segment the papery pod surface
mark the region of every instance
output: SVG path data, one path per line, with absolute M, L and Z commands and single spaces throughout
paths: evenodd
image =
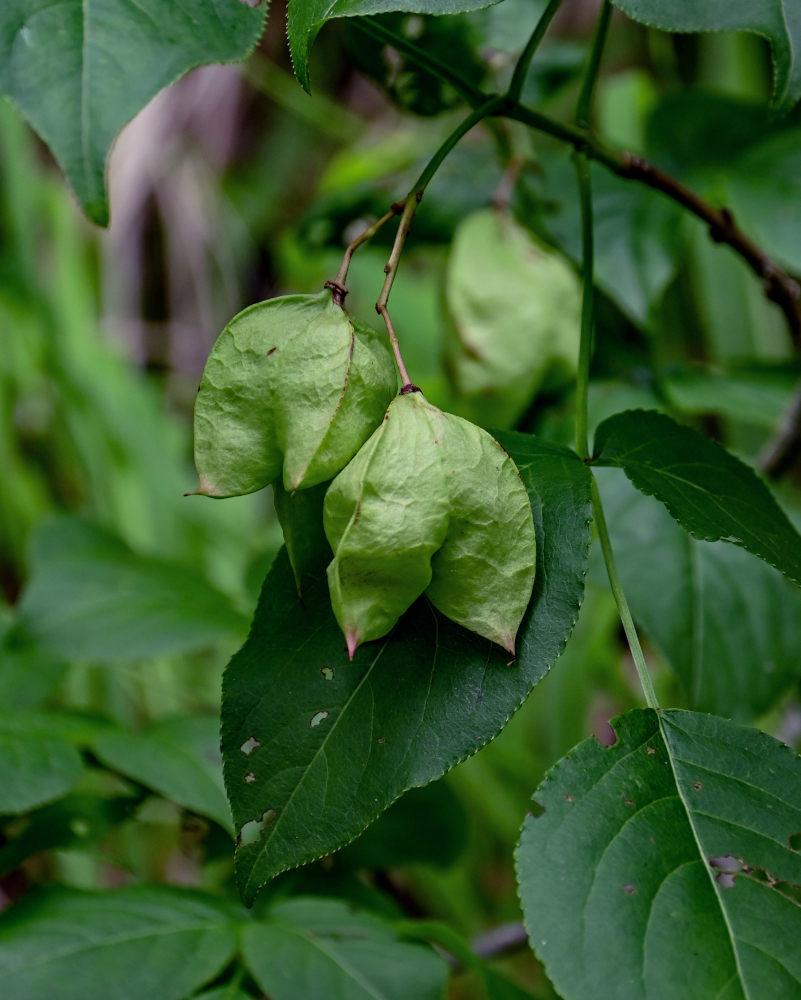
M 383 636 L 422 592 L 449 618 L 513 652 L 516 633 L 531 595 L 535 569 L 536 543 L 529 498 L 512 459 L 487 432 L 428 403 L 418 391 L 394 398 L 381 425 L 328 489 L 324 507 L 324 528 L 335 557 L 327 569 L 332 605 L 351 654 L 360 643 Z
M 468 399 L 477 398 L 483 421 L 496 426 L 513 426 L 542 386 L 550 381 L 570 378 L 575 374 L 579 344 L 581 295 L 579 281 L 563 257 L 536 244 L 526 230 L 517 224 L 508 212 L 489 209 L 470 214 L 457 228 L 446 270 L 446 301 L 452 325 L 445 352 L 446 365 L 457 391 Z
M 287 491 L 310 487 L 332 478 L 350 459 L 378 423 L 396 388 L 396 373 L 389 348 L 377 333 L 353 322 L 327 289 L 318 294 L 284 296 L 253 305 L 236 316 L 226 327 L 215 344 L 206 365 L 195 404 L 195 460 L 200 479 L 198 492 L 218 498 L 254 492 L 280 477 Z

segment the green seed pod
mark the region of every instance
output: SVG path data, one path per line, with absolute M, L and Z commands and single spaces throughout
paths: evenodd
M 309 487 L 330 479 L 348 462 L 379 422 L 396 389 L 396 374 L 390 350 L 379 334 L 354 322 L 333 299 L 329 289 L 318 294 L 284 296 L 250 306 L 231 320 L 217 340 L 207 361 L 195 404 L 195 460 L 200 480 L 198 493 L 220 498 L 253 492 L 281 477 L 287 491 Z
M 512 459 L 488 433 L 459 417 L 444 412 L 429 404 L 418 391 L 394 398 L 381 425 L 329 487 L 324 504 L 324 529 L 335 556 L 327 570 L 333 610 L 345 635 L 350 656 L 361 642 L 383 637 L 415 599 L 425 592 L 433 604 L 450 619 L 514 652 L 515 637 L 532 592 L 535 569 L 536 541 L 529 498 Z
M 573 377 L 576 370 L 580 331 L 581 292 L 579 282 L 569 265 L 558 254 L 538 246 L 508 213 L 487 209 L 468 216 L 456 231 L 446 271 L 446 302 L 453 323 L 445 350 L 445 363 L 457 391 L 469 400 L 480 401 L 482 421 L 494 426 L 513 426 L 545 383 Z

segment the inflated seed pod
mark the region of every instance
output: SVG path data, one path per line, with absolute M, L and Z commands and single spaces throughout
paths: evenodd
M 457 391 L 480 408 L 482 421 L 495 426 L 513 426 L 542 386 L 572 377 L 576 370 L 580 332 L 581 295 L 579 282 L 568 263 L 557 253 L 535 243 L 529 233 L 514 221 L 509 213 L 488 208 L 466 216 L 455 233 L 446 271 L 446 301 L 452 325 L 445 347 L 445 363 Z
M 383 637 L 422 592 L 450 619 L 514 652 L 515 637 L 532 592 L 535 571 L 536 541 L 529 498 L 512 459 L 488 433 L 463 419 L 431 406 L 418 391 L 394 398 L 381 425 L 329 487 L 324 504 L 324 529 L 335 556 L 327 571 L 332 607 L 345 636 L 350 656 L 361 642 Z
M 390 350 L 381 336 L 351 319 L 327 289 L 318 294 L 284 296 L 253 305 L 232 319 L 216 342 L 206 364 L 195 404 L 195 459 L 200 481 L 197 492 L 214 497 L 225 497 L 254 492 L 280 477 L 287 491 L 306 488 L 330 479 L 348 462 L 375 427 L 396 390 L 396 373 Z

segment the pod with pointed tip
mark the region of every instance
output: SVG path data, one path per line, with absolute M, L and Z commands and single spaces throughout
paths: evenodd
M 532 592 L 535 570 L 536 540 L 529 498 L 513 461 L 492 436 L 466 420 L 435 408 L 418 391 L 394 398 L 381 425 L 329 487 L 324 504 L 324 529 L 335 556 L 327 570 L 333 610 L 346 638 L 351 657 L 359 643 L 385 636 L 415 599 L 425 592 L 435 607 L 452 620 L 514 653 L 515 637 Z
M 310 487 L 329 480 L 348 462 L 377 425 L 398 384 L 391 353 L 382 336 L 352 320 L 327 289 L 318 294 L 284 296 L 253 305 L 236 316 L 218 338 L 207 361 L 196 400 L 194 426 L 195 460 L 200 482 L 197 492 L 214 497 L 227 497 L 253 492 L 280 478 L 288 491 Z

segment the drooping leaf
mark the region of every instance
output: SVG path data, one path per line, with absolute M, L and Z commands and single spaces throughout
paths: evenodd
M 513 426 L 549 377 L 564 378 L 575 373 L 578 355 L 581 295 L 577 278 L 563 257 L 536 244 L 527 232 L 507 214 L 489 209 L 477 212 L 464 219 L 454 235 L 446 273 L 446 299 L 454 330 L 446 345 L 445 363 L 459 392 L 476 400 L 488 426 Z
M 801 591 L 774 569 L 737 546 L 695 540 L 674 521 L 661 504 L 637 491 L 620 472 L 598 469 L 598 478 L 607 516 L 617 567 L 635 619 L 681 680 L 691 708 L 748 722 L 768 710 L 801 673 L 798 651 L 801 646 Z
M 113 997 L 118 1000 L 181 1000 L 219 973 L 235 952 L 238 911 L 230 905 L 199 893 L 170 888 L 136 887 L 104 892 L 61 890 L 34 892 L 6 913 L 0 925 L 0 975 L 6 995 L 17 1000 L 40 1000 L 44 997 L 57 997 L 61 1000 L 85 1000 L 89 997 Z
M 768 489 L 752 469 L 710 438 L 655 411 L 634 411 L 616 414 L 597 427 L 593 458 L 597 465 L 620 467 L 641 492 L 656 496 L 683 527 L 699 539 L 729 541 L 741 546 L 774 566 L 795 582 L 801 584 L 801 538 Z
M 345 1000 L 408 1000 L 439 1000 L 444 994 L 449 974 L 448 965 L 428 947 L 400 940 L 390 924 L 371 914 L 355 911 L 341 900 L 297 898 L 273 906 L 264 922 L 253 923 L 244 928 L 242 946 L 244 959 L 259 986 L 274 1000 L 330 1000 L 333 996 Z
M 327 21 L 337 18 L 372 15 L 397 11 L 434 15 L 454 14 L 489 6 L 501 0 L 290 0 L 288 16 L 288 40 L 296 76 L 306 90 L 310 89 L 308 62 L 310 49 L 318 32 Z
M 129 663 L 142 659 L 190 651 L 229 641 L 245 631 L 246 621 L 232 607 L 228 599 L 187 568 L 134 554 L 122 541 L 90 523 L 77 518 L 61 517 L 44 522 L 33 539 L 30 555 L 31 576 L 20 600 L 19 625 L 50 653 L 66 658 Z
M 748 31 L 768 39 L 771 46 L 774 68 L 774 102 L 779 109 L 787 112 L 801 96 L 801 12 L 794 0 L 684 0 L 667 3 L 663 0 L 612 0 L 615 6 L 635 20 L 653 27 L 672 32 L 737 31 Z
M 527 817 L 516 857 L 528 937 L 564 1000 L 613 996 L 619 1000 L 691 1000 L 795 997 L 801 995 L 801 852 L 801 762 L 792 750 L 768 736 L 713 716 L 674 711 L 658 713 L 648 710 L 629 713 L 614 721 L 618 742 L 608 749 L 592 738 L 579 745 L 557 764 L 534 795 L 540 814 Z
M 216 342 L 207 361 L 196 400 L 194 426 L 195 462 L 200 478 L 199 493 L 216 497 L 227 497 L 257 491 L 282 475 L 285 490 L 312 487 L 331 478 L 346 464 L 379 423 L 398 385 L 393 359 L 385 338 L 351 320 L 342 307 L 334 302 L 330 289 L 316 294 L 282 296 L 252 305 L 231 320 Z
M 21 713 L 11 715 L 6 713 L 0 719 L 0 815 L 22 813 L 56 799 L 68 792 L 79 781 L 83 768 L 79 753 L 61 733 L 53 732 L 45 715 Z
M 0 9 L 0 90 L 18 109 L 50 147 L 91 221 L 106 226 L 109 216 L 104 174 L 108 155 L 117 133 L 153 96 L 197 65 L 244 60 L 256 43 L 262 31 L 267 3 L 253 9 L 239 0 L 175 0 L 166 4 L 156 0 L 66 0 L 57 4 L 46 0 L 5 0 Z
M 218 725 L 217 718 L 198 716 L 166 719 L 135 733 L 116 728 L 100 734 L 92 742 L 92 748 L 102 762 L 182 806 L 214 820 L 225 829 L 231 830 L 231 819 L 222 779 L 222 763 L 220 758 Z
M 223 699 L 223 753 L 226 785 L 238 834 L 237 883 L 248 903 L 272 876 L 339 848 L 354 838 L 404 791 L 430 782 L 494 737 L 560 653 L 576 619 L 581 600 L 589 537 L 589 472 L 573 453 L 522 435 L 503 435 L 500 440 L 515 460 L 529 492 L 537 534 L 537 570 L 531 606 L 519 634 L 516 659 L 439 616 L 424 600 L 417 603 L 387 638 L 360 648 L 350 664 L 330 604 L 323 575 L 304 589 L 304 605 L 299 604 L 287 557 L 281 555 L 266 579 L 249 640 L 225 671 Z
M 382 638 L 422 592 L 445 616 L 514 653 L 515 637 L 530 597 L 534 579 L 536 542 L 529 499 L 512 460 L 487 432 L 465 420 L 434 407 L 417 391 L 394 398 L 381 425 L 327 490 L 323 524 L 335 556 L 328 569 L 331 602 L 351 652 L 362 642 Z

